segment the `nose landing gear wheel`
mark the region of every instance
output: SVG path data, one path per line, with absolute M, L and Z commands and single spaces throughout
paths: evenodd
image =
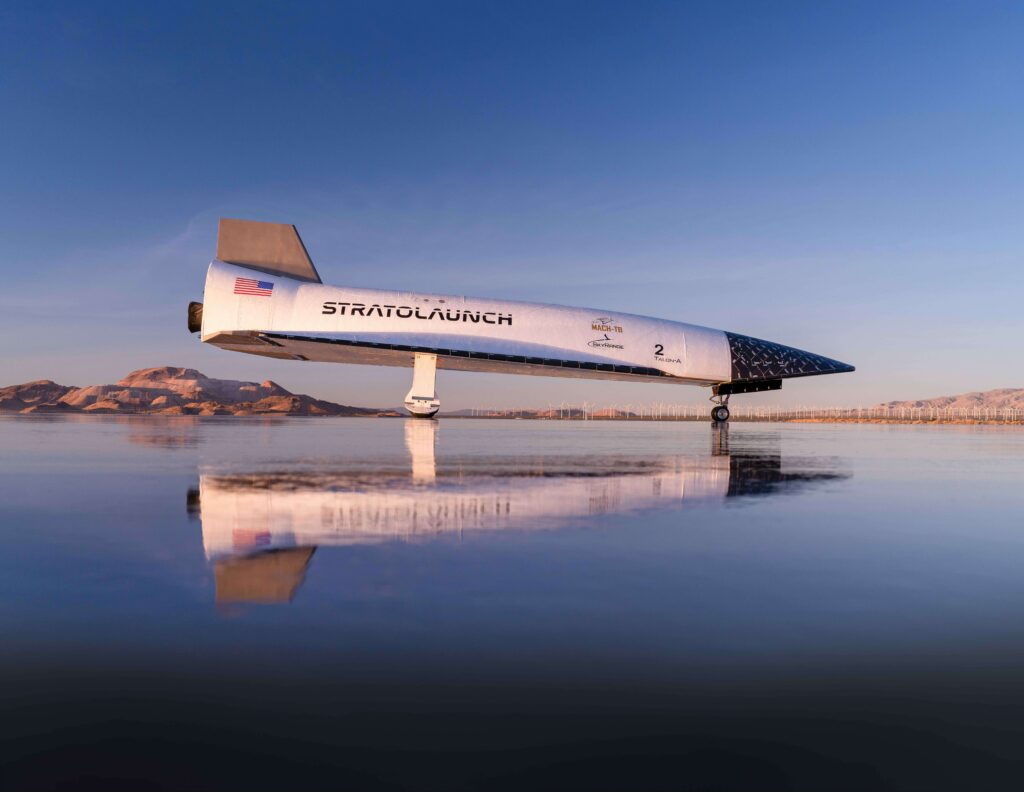
M 716 423 L 723 423 L 728 421 L 730 415 L 728 407 L 724 405 L 714 406 L 711 413 L 712 420 Z

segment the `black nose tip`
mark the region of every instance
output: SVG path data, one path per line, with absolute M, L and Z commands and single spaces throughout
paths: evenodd
M 850 372 L 855 370 L 854 366 L 836 360 L 772 342 L 727 332 L 732 361 L 732 381 L 775 379 Z

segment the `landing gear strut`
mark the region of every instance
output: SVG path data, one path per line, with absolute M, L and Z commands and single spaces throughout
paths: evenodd
M 414 373 L 412 386 L 404 401 L 405 407 L 414 418 L 431 418 L 438 412 L 440 403 L 435 390 L 436 366 L 437 357 L 433 354 L 416 353 L 414 360 Z
M 730 412 L 728 408 L 729 394 L 719 394 L 717 387 L 713 389 L 713 396 L 709 399 L 717 405 L 711 409 L 711 415 L 712 421 L 716 424 L 724 424 L 730 418 Z

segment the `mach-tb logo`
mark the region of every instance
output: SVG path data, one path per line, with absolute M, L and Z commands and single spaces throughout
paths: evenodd
M 622 334 L 623 328 L 615 323 L 614 319 L 610 317 L 598 317 L 592 321 L 591 326 L 593 330 L 602 333 L 602 337 L 588 342 L 588 346 L 594 348 L 599 348 L 624 349 L 623 345 L 615 342 L 609 334 L 614 333 Z
M 592 329 L 606 334 L 611 332 L 622 333 L 624 329 L 620 326 L 615 324 L 615 319 L 608 317 L 599 317 L 592 321 Z

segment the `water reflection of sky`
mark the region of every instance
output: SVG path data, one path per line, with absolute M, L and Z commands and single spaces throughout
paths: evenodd
M 366 598 L 370 610 L 343 613 L 362 625 L 386 601 L 423 614 L 405 626 L 414 633 L 427 623 L 461 636 L 465 618 L 481 619 L 485 633 L 545 625 L 545 636 L 584 635 L 589 645 L 616 634 L 660 652 L 727 653 L 751 645 L 790 662 L 792 651 L 901 653 L 920 645 L 999 626 L 1017 598 L 1015 506 L 1019 504 L 1004 441 L 997 433 L 965 435 L 971 448 L 964 459 L 954 438 L 829 427 L 733 426 L 724 437 L 704 425 L 566 425 L 454 421 L 438 425 L 393 421 L 152 422 L 128 419 L 120 421 L 4 422 L 14 446 L 3 471 L 5 525 L 32 524 L 32 531 L 8 531 L 8 584 L 19 592 L 11 618 L 24 619 L 27 636 L 39 625 L 62 625 L 61 639 L 74 641 L 87 614 L 90 633 L 121 641 L 125 622 L 159 642 L 176 643 L 175 625 L 215 649 L 221 644 L 203 625 L 218 618 L 218 566 L 267 551 L 319 547 L 284 598 L 305 586 L 288 609 L 230 609 L 236 624 L 338 622 L 330 602 Z M 984 441 L 1004 450 L 989 458 L 976 452 Z M 488 594 L 468 605 L 466 589 Z
M 535 740 L 556 740 L 568 728 L 605 739 L 686 732 L 781 741 L 854 763 L 863 760 L 903 779 L 915 777 L 908 758 L 899 776 L 884 744 L 900 744 L 910 729 L 941 766 L 929 788 L 1023 757 L 1024 443 L 1021 433 L 995 429 L 733 425 L 724 436 L 705 425 L 447 421 L 421 424 L 401 420 L 7 420 L 0 422 L 0 627 L 5 631 L 4 674 L 25 702 L 85 690 L 147 691 L 162 701 L 230 700 L 238 712 L 257 705 L 240 687 L 256 685 L 276 720 L 301 698 L 320 724 L 331 716 L 317 707 L 320 694 L 339 712 L 355 707 L 382 730 L 368 740 L 378 747 L 391 740 L 391 705 L 419 714 L 409 728 L 422 740 L 438 711 L 463 713 L 445 732 L 483 749 L 521 743 L 524 733 L 498 729 L 474 708 L 506 713 L 518 707 Z M 78 709 L 51 718 L 92 722 Z M 856 773 L 859 788 L 885 788 Z
M 198 486 L 187 493 L 187 509 L 201 520 L 205 554 L 214 566 L 218 602 L 273 602 L 290 600 L 303 579 L 314 550 L 320 546 L 340 547 L 397 541 L 420 542 L 481 532 L 553 530 L 565 526 L 585 526 L 586 518 L 676 510 L 703 504 L 720 504 L 729 498 L 777 495 L 813 484 L 847 478 L 849 474 L 800 460 L 783 461 L 778 437 L 769 437 L 758 448 L 729 448 L 730 427 L 713 427 L 709 450 L 703 454 L 593 457 L 550 454 L 535 457 L 508 455 L 438 459 L 438 422 L 406 421 L 404 431 L 410 466 L 407 471 L 353 471 L 343 466 L 309 465 L 298 461 L 289 467 L 255 472 L 201 469 Z

